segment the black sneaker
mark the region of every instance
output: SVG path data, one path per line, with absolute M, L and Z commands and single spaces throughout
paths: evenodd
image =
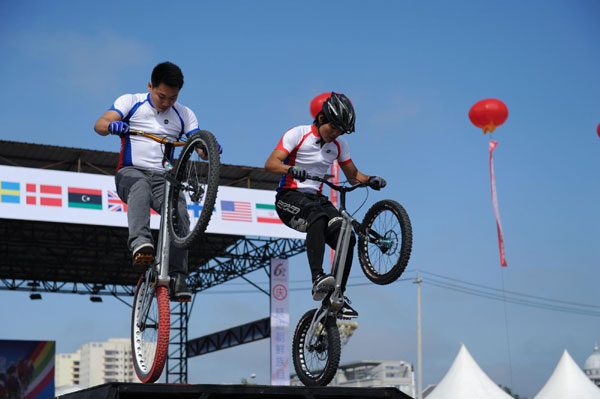
M 177 273 L 171 276 L 170 285 L 170 291 L 171 301 L 182 302 L 190 302 L 192 293 L 188 286 L 186 282 L 186 276 L 181 273 Z
M 348 319 L 357 318 L 358 316 L 358 312 L 350 306 L 351 301 L 346 297 L 344 297 L 344 303 L 342 307 L 338 313 L 338 318 Z
M 312 294 L 314 300 L 319 301 L 323 300 L 326 295 L 331 292 L 335 289 L 335 279 L 333 276 L 322 273 L 317 276 L 317 277 L 313 283 Z
M 152 243 L 146 242 L 138 245 L 133 251 L 133 267 L 135 271 L 143 271 L 153 262 L 154 258 L 154 247 Z

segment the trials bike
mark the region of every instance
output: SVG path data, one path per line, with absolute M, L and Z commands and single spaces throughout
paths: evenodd
M 156 381 L 162 373 L 168 353 L 170 322 L 169 284 L 171 279 L 169 275 L 169 248 L 171 243 L 180 248 L 188 248 L 205 230 L 210 220 L 217 196 L 220 166 L 220 156 L 217 142 L 212 133 L 202 130 L 190 136 L 186 142 L 175 142 L 145 132 L 129 130 L 128 134 L 148 137 L 165 145 L 163 163 L 165 168 L 164 191 L 156 255 L 153 262 L 139 279 L 135 291 L 132 311 L 131 334 L 132 354 L 135 372 L 142 382 L 149 383 Z M 188 204 L 193 203 L 196 208 L 202 206 L 198 217 L 183 221 L 177 210 L 179 201 L 184 201 Z M 184 146 L 174 168 L 171 163 L 174 147 Z
M 389 199 L 376 202 L 366 213 L 361 224 L 346 210 L 346 194 L 360 187 L 367 187 L 369 183 L 360 183 L 350 186 L 340 186 L 320 177 L 308 176 L 308 179 L 322 182 L 340 193 L 340 203 L 339 210 L 343 219 L 340 233 L 336 247 L 332 270 L 332 274 L 335 278 L 335 289 L 323 299 L 319 308 L 310 310 L 302 316 L 296 328 L 293 339 L 292 350 L 293 363 L 298 377 L 303 384 L 309 386 L 326 386 L 333 378 L 338 368 L 341 354 L 341 343 L 336 321 L 338 314 L 344 303 L 344 298 L 341 285 L 352 232 L 357 234 L 358 257 L 361 267 L 367 278 L 376 284 L 382 285 L 389 284 L 397 280 L 406 268 L 412 248 L 412 230 L 410 220 L 406 211 L 398 202 Z

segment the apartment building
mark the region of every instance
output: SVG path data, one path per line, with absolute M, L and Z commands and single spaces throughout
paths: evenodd
M 60 353 L 56 355 L 56 387 L 72 385 L 79 385 L 82 389 L 110 382 L 139 382 L 133 369 L 131 349 L 131 342 L 129 338 L 112 338 L 107 341 L 101 342 L 88 342 L 81 345 L 76 353 Z

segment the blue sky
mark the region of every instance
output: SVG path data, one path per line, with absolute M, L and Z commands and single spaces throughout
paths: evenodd
M 423 321 L 424 385 L 440 381 L 463 342 L 487 374 L 497 382 L 522 395 L 535 395 L 549 377 L 565 348 L 581 367 L 600 336 L 600 317 L 509 304 L 434 286 L 432 273 L 472 283 L 542 297 L 599 307 L 598 281 L 600 220 L 598 166 L 600 142 L 595 130 L 600 120 L 600 45 L 599 4 L 595 1 L 372 1 L 273 1 L 167 2 L 148 1 L 111 4 L 68 1 L 0 2 L 0 51 L 3 55 L 0 71 L 4 77 L 0 99 L 1 135 L 2 139 L 118 152 L 118 139 L 96 135 L 92 128 L 96 119 L 123 93 L 145 92 L 152 66 L 167 59 L 182 67 L 186 81 L 178 101 L 194 109 L 202 127 L 214 132 L 224 147 L 223 162 L 261 167 L 285 129 L 310 122 L 309 103 L 314 95 L 330 89 L 347 93 L 357 110 L 357 133 L 348 137 L 353 160 L 363 173 L 383 175 L 390 183 L 384 191 L 369 194 L 368 204 L 389 197 L 403 204 L 412 218 L 415 245 L 406 277 L 414 277 L 416 268 L 423 271 Z M 26 294 L 2 292 L 2 317 L 1 338 L 54 339 L 60 352 L 75 351 L 83 342 L 129 335 L 129 308 L 107 297 L 103 304 L 91 304 L 87 297 L 45 294 L 43 301 L 30 302 Z M 343 351 L 342 362 L 366 359 L 402 359 L 416 364 L 416 286 L 407 280 L 385 287 L 369 285 L 355 263 L 349 294 L 360 314 L 358 330 Z M 244 291 L 251 287 L 232 283 L 198 296 L 188 334 L 194 337 L 267 316 L 268 300 L 262 293 L 217 293 L 225 290 Z M 268 342 L 264 341 L 190 360 L 189 379 L 192 383 L 237 382 L 255 372 L 259 383 L 268 382 Z M 488 139 L 466 117 L 472 103 L 491 96 L 507 103 L 510 118 L 492 136 L 500 144 L 493 155 L 508 264 L 506 270 L 499 267 L 495 221 L 490 197 Z M 309 271 L 303 254 L 292 260 L 292 324 L 313 305 L 308 292 Z M 353 199 L 357 206 L 364 198 L 358 193 Z M 263 272 L 251 277 L 265 282 Z

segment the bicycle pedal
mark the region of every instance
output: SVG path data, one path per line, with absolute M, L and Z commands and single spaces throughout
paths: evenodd
M 188 297 L 184 298 L 171 298 L 171 301 L 174 302 L 183 303 L 187 303 L 191 302 L 191 297 Z
M 134 269 L 138 270 L 142 270 L 147 268 L 147 267 L 151 265 L 154 260 L 154 255 L 150 253 L 137 253 L 133 261 L 133 265 Z

